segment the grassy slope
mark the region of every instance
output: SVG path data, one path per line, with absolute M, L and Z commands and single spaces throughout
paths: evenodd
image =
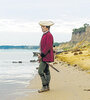
M 59 60 L 69 63 L 67 64 L 75 65 L 75 64 L 82 68 L 82 69 L 86 70 L 90 70 L 90 44 L 88 43 L 87 45 L 86 43 L 82 45 L 79 49 L 81 51 L 77 51 L 71 52 L 73 51 L 64 52 L 56 56 L 58 60 Z M 78 54 L 81 52 L 82 52 L 82 54 Z M 77 53 L 76 54 L 76 55 L 73 54 Z

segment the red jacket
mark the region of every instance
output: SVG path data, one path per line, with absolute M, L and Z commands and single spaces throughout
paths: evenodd
M 44 56 L 42 57 L 42 61 L 49 62 L 53 62 L 54 60 L 53 47 L 53 37 L 51 33 L 49 32 L 48 32 L 44 34 L 43 35 L 41 39 L 40 45 L 41 55 L 41 57 L 43 53 Z

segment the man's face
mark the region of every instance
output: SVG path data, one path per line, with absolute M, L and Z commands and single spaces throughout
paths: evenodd
M 45 26 L 41 26 L 42 32 L 44 32 L 48 31 L 48 28 Z

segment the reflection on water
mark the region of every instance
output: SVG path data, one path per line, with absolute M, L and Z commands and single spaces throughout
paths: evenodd
M 38 65 L 38 63 L 37 62 L 33 63 L 30 63 L 31 58 L 32 59 L 36 59 L 35 60 L 38 58 L 32 56 L 34 55 L 32 54 L 33 50 L 0 50 L 0 100 L 16 100 L 14 99 L 18 96 L 20 96 L 26 93 L 32 91 L 30 92 L 38 91 L 36 90 L 31 90 L 26 88 L 27 85 L 29 85 L 29 82 L 36 74 L 37 73 L 36 68 Z M 12 63 L 12 61 L 22 61 L 22 63 Z

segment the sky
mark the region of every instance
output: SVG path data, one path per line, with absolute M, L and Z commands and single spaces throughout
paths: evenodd
M 54 38 L 54 42 L 66 42 L 71 40 L 72 32 L 72 31 L 74 28 L 78 28 L 82 26 L 86 23 L 90 24 L 90 0 L 0 0 L 0 45 L 39 45 L 40 41 L 41 38 L 43 33 L 42 34 L 41 28 L 38 23 L 41 21 L 47 20 L 48 21 L 52 21 L 55 23 L 51 28 L 50 30 Z

